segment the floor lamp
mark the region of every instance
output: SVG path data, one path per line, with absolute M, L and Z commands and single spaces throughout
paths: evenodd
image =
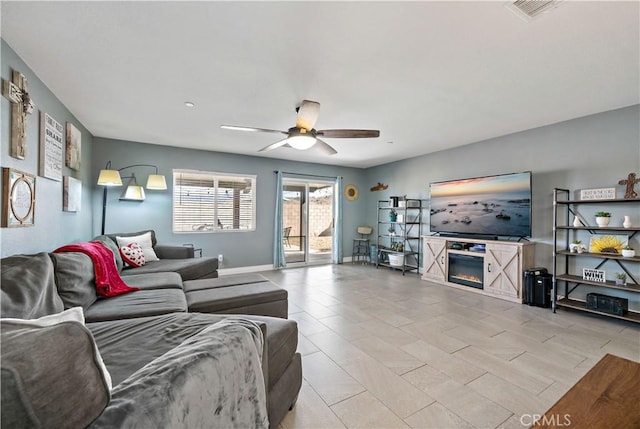
M 155 173 L 148 176 L 147 182 L 145 188 L 151 190 L 166 190 L 167 188 L 165 176 L 158 174 L 158 166 L 147 164 L 136 164 L 116 169 L 111 168 L 111 161 L 108 161 L 105 167 L 100 172 L 97 184 L 104 187 L 103 192 L 101 235 L 105 234 L 106 211 L 108 190 L 109 187 L 122 186 L 122 178 L 119 173 L 126 169 L 140 167 L 149 167 L 155 169 Z M 135 175 L 132 172 L 131 176 L 124 177 L 129 179 L 128 186 L 122 194 L 119 200 L 138 201 L 143 201 L 145 198 L 144 188 L 138 185 Z

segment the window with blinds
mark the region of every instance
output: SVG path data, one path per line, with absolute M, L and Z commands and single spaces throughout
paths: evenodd
M 207 232 L 232 231 L 250 231 L 255 230 L 255 203 L 256 175 L 236 175 L 197 171 L 181 170 L 173 170 L 173 232 Z

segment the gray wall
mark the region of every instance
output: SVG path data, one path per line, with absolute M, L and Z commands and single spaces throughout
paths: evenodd
M 376 203 L 378 199 L 386 199 L 391 195 L 407 195 L 408 197 L 428 199 L 430 182 L 524 171 L 532 171 L 532 241 L 536 242 L 536 265 L 552 268 L 553 187 L 575 190 L 590 188 L 616 187 L 618 196 L 622 199 L 625 188 L 617 183 L 631 172 L 640 173 L 640 109 L 637 105 L 576 119 L 480 142 L 453 149 L 370 168 L 366 172 L 367 183 L 382 182 L 389 185 L 388 190 L 374 193 L 364 192 L 369 223 L 376 224 Z M 621 225 L 624 215 L 630 215 L 634 225 L 640 225 L 640 207 L 629 205 L 580 207 L 579 213 L 594 223 L 592 214 L 597 210 L 608 210 L 612 212 L 612 224 Z M 610 260 L 604 269 L 611 272 L 606 277 L 613 279 L 612 273 L 621 270 Z M 640 264 L 630 264 L 631 272 L 640 274 Z M 640 251 L 639 237 L 637 235 L 632 242 L 636 250 Z M 426 214 L 424 227 L 428 235 L 429 218 Z M 586 232 L 579 238 L 588 243 Z
M 361 189 L 365 188 L 364 170 L 358 169 L 288 161 L 198 150 L 180 149 L 164 146 L 99 138 L 95 138 L 93 158 L 94 171 L 92 180 L 96 182 L 99 171 L 110 159 L 115 169 L 134 164 L 153 164 L 158 166 L 161 174 L 167 176 L 168 191 L 146 191 L 147 199 L 143 202 L 118 201 L 122 188 L 112 188 L 108 194 L 106 229 L 107 233 L 134 231 L 150 228 L 156 230 L 159 242 L 166 244 L 178 244 L 191 243 L 197 248 L 202 248 L 204 256 L 224 255 L 223 268 L 269 265 L 273 262 L 272 244 L 273 240 L 276 184 L 274 170 L 282 170 L 286 172 L 331 176 L 342 176 L 344 185 L 354 183 Z M 257 221 L 256 230 L 251 232 L 186 233 L 172 234 L 172 169 L 190 169 L 216 172 L 257 175 Z M 352 203 L 343 198 L 343 243 L 345 256 L 351 255 L 351 243 L 357 226 L 367 214 L 361 198 Z M 94 191 L 94 233 L 99 234 L 101 224 L 102 188 Z M 147 168 L 133 168 L 123 171 L 123 175 L 132 172 L 144 183 L 148 174 L 151 170 Z
M 18 253 L 30 253 L 53 249 L 67 243 L 86 239 L 91 236 L 92 212 L 92 202 L 91 195 L 93 190 L 91 162 L 92 136 L 86 129 L 3 40 L 1 44 L 1 65 L 0 72 L 2 79 L 11 80 L 12 69 L 18 70 L 28 78 L 28 89 L 36 107 L 33 113 L 28 118 L 26 158 L 22 160 L 10 157 L 11 102 L 1 96 L 1 114 L 0 118 L 1 146 L 0 158 L 2 167 L 11 167 L 34 175 L 38 175 L 39 149 L 39 111 L 45 111 L 65 127 L 67 121 L 73 123 L 82 133 L 82 148 L 81 171 L 75 171 L 63 166 L 63 175 L 69 175 L 82 181 L 82 206 L 80 212 L 62 212 L 63 182 L 37 176 L 36 184 L 35 227 L 5 228 L 0 229 L 1 246 L 0 255 L 5 256 Z

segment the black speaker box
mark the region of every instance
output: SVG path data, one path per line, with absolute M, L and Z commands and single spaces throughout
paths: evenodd
M 587 309 L 595 310 L 620 316 L 625 315 L 628 311 L 628 299 L 610 296 L 597 293 L 587 293 L 586 305 Z

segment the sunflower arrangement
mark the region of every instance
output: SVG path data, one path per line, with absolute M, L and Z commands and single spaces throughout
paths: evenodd
M 622 250 L 625 245 L 618 237 L 609 235 L 598 237 L 592 237 L 590 244 L 590 253 L 603 253 L 620 254 Z

